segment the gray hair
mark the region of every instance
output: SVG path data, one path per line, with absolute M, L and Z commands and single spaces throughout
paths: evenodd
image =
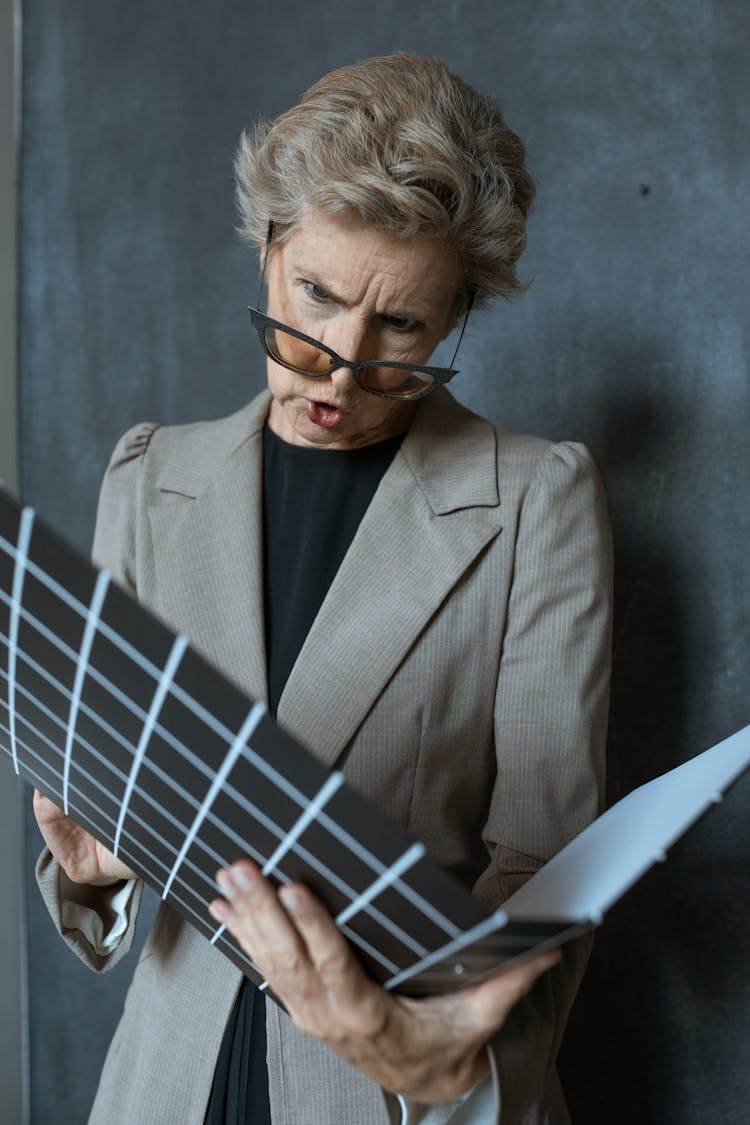
M 274 221 L 274 242 L 285 240 L 310 207 L 335 215 L 357 216 L 366 225 L 399 238 L 426 237 L 444 240 L 457 254 L 463 271 L 462 305 L 473 291 L 476 303 L 522 289 L 514 267 L 524 248 L 526 219 L 534 194 L 534 184 L 524 165 L 524 142 L 506 125 L 498 105 L 447 69 L 443 61 L 401 52 L 369 59 L 328 73 L 307 91 L 299 103 L 273 121 L 261 123 L 242 136 L 234 162 L 241 237 L 258 248 L 265 243 L 269 220 Z

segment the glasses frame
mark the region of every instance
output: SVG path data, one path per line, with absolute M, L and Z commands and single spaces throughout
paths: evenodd
M 367 393 L 394 401 L 416 401 L 424 397 L 440 386 L 449 383 L 460 371 L 453 367 L 466 327 L 475 294 L 471 291 L 460 333 L 449 368 L 437 366 L 401 363 L 381 360 L 351 361 L 340 356 L 325 344 L 265 314 L 258 307 L 248 306 L 252 322 L 257 331 L 262 347 L 270 359 L 286 369 L 313 379 L 325 378 L 340 368 L 349 368 L 358 386 Z M 287 362 L 272 350 L 266 338 L 266 331 L 269 327 L 278 329 L 314 347 L 331 358 L 331 366 L 324 372 L 312 373 Z M 433 381 L 422 390 L 407 395 L 376 390 L 364 384 L 360 377 L 360 371 L 373 367 L 386 367 L 397 370 L 421 372 L 429 375 Z M 269 221 L 257 302 L 259 306 L 261 298 L 269 249 L 273 234 L 274 222 Z
M 265 352 L 274 362 L 293 372 L 315 379 L 325 378 L 334 371 L 343 368 L 349 368 L 357 385 L 366 392 L 387 399 L 403 401 L 414 401 L 423 397 L 438 386 L 445 384 L 460 372 L 456 369 L 376 360 L 352 361 L 345 359 L 323 343 L 266 315 L 256 308 L 248 307 L 252 322 L 256 329 Z M 313 373 L 303 368 L 297 367 L 286 361 L 272 349 L 266 337 L 266 331 L 269 327 L 279 329 L 299 340 L 314 347 L 331 359 L 331 364 L 327 370 L 317 373 Z M 420 372 L 430 375 L 433 381 L 413 394 L 402 394 L 379 391 L 361 382 L 360 373 L 365 368 L 382 367 L 409 372 Z

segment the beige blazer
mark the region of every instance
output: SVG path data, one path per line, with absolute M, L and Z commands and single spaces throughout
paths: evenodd
M 600 812 L 609 666 L 610 540 L 599 476 L 583 446 L 508 434 L 466 410 L 443 389 L 421 402 L 413 426 L 380 484 L 298 657 L 278 707 L 278 721 L 328 765 L 342 768 L 352 784 L 490 905 L 496 906 Z M 228 419 L 179 427 L 138 426 L 119 441 L 103 484 L 94 557 L 253 698 L 265 699 L 262 549 L 262 429 L 270 401 L 266 392 Z M 96 1125 L 201 1124 L 224 1027 L 239 985 L 239 972 L 169 908 L 162 908 L 140 959 L 105 1066 L 91 1119 Z M 495 1120 L 511 1125 L 567 1121 L 554 1074 L 554 1058 L 588 949 L 579 941 L 521 1004 L 492 1043 L 496 1086 Z M 268 1064 L 273 1122 L 285 1125 L 365 1125 L 399 1120 L 397 1102 L 319 1043 L 299 1033 L 286 1015 L 268 1003 Z M 117 962 L 130 948 L 139 894 L 132 900 L 128 932 L 113 955 L 98 957 L 80 933 L 62 926 L 59 870 L 45 853 L 39 865 L 41 887 L 60 932 L 80 956 L 98 972 Z

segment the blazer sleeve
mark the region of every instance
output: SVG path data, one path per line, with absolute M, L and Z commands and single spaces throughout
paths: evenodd
M 530 478 L 515 497 L 506 495 L 503 534 L 515 535 L 514 563 L 497 682 L 494 717 L 497 772 L 483 836 L 492 859 L 474 887 L 474 895 L 494 910 L 602 811 L 605 745 L 610 670 L 612 555 L 610 532 L 602 484 L 587 449 L 577 443 L 547 446 Z M 569 1121 L 554 1064 L 568 1015 L 592 945 L 588 936 L 566 944 L 559 964 L 539 980 L 532 991 L 515 1006 L 505 1024 L 489 1043 L 491 1075 L 461 1099 L 431 1107 L 386 1094 L 385 1099 L 392 1125 L 522 1125 L 530 1121 Z M 514 527 L 510 514 L 514 507 L 518 514 Z
M 476 896 L 495 908 L 602 811 L 611 648 L 612 554 L 610 530 L 601 480 L 586 448 L 565 442 L 548 448 L 520 507 L 516 536 L 515 564 L 497 684 L 495 724 L 498 770 L 484 836 L 493 859 L 475 886 Z M 542 1091 L 551 1120 L 567 1120 L 554 1065 L 568 1014 L 592 945 L 587 936 L 564 946 L 562 959 L 515 1008 L 490 1045 L 502 1125 L 517 1125 Z
M 133 941 L 142 892 L 142 882 L 138 880 L 106 887 L 78 886 L 69 881 L 46 846 L 36 864 L 36 877 L 43 899 L 58 932 L 80 959 L 96 973 L 113 967 L 129 950 Z M 111 457 L 101 488 L 93 550 L 93 560 L 97 566 L 109 570 L 113 578 L 131 594 L 137 597 L 136 559 L 140 478 L 145 454 L 156 425 L 151 423 L 143 423 L 131 429 L 120 439 Z M 102 936 L 98 941 L 92 936 L 97 933 Z

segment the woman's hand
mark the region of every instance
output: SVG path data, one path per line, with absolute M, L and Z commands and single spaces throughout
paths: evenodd
M 75 883 L 104 886 L 135 877 L 133 872 L 53 803 L 39 792 L 35 790 L 33 805 L 38 826 L 51 852 L 70 880 Z
M 423 1102 L 453 1101 L 487 1075 L 489 1067 L 485 1043 L 502 1026 L 514 1004 L 531 988 L 539 976 L 557 962 L 560 953 L 553 950 L 474 987 L 444 996 L 416 1000 L 390 994 L 367 977 L 325 908 L 303 885 L 289 885 L 276 892 L 254 864 L 245 860 L 217 873 L 217 879 L 229 902 L 219 898 L 210 904 L 213 917 L 225 924 L 264 975 L 298 1027 L 325 1042 L 382 1087 Z

